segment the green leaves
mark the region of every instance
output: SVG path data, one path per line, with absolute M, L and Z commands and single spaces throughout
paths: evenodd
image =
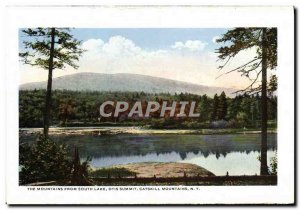
M 270 157 L 270 161 L 271 163 L 270 162 L 269 173 L 271 175 L 277 175 L 277 167 L 278 163 L 277 154 L 277 150 L 275 153 L 275 156 L 271 158 Z
M 27 143 L 20 144 L 19 149 L 20 181 L 21 184 L 25 184 L 30 183 L 41 181 L 49 181 L 66 180 L 70 179 L 71 169 L 71 161 L 67 155 L 67 149 L 64 145 L 60 145 L 51 140 L 43 138 L 41 135 L 32 145 L 25 144 Z
M 50 52 L 51 44 L 51 28 L 30 28 L 22 30 L 22 33 L 28 36 L 28 41 L 24 41 L 23 43 L 25 50 L 19 53 L 22 62 L 29 65 L 33 66 L 37 66 L 47 70 L 50 68 L 49 63 Z M 77 69 L 79 67 L 76 63 L 81 55 L 85 50 L 80 48 L 81 42 L 74 38 L 72 34 L 69 33 L 69 29 L 65 28 L 55 28 L 54 54 L 54 58 L 53 65 L 52 69 L 63 69 L 67 66 Z
M 242 76 L 249 78 L 252 82 L 248 87 L 238 92 L 252 93 L 251 92 L 257 93 L 260 89 L 260 87 L 255 87 L 257 83 L 258 78 L 262 71 L 256 71 L 261 67 L 262 61 L 262 34 L 263 28 L 235 28 L 226 32 L 228 33 L 223 34 L 221 38 L 216 40 L 219 43 L 224 43 L 224 45 L 216 50 L 219 59 L 225 61 L 224 64 L 220 65 L 219 68 L 221 70 L 238 54 L 242 51 L 249 49 L 256 48 L 256 55 L 252 59 L 245 63 L 233 69 L 227 71 L 219 76 L 218 77 L 228 74 L 235 71 L 241 73 L 241 77 Z M 277 28 L 266 28 L 266 32 L 265 34 L 267 42 L 264 47 L 266 51 L 267 55 L 267 61 L 266 59 L 267 68 L 271 70 L 277 68 Z

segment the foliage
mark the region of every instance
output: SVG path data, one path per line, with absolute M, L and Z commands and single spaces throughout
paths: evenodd
M 269 83 L 268 88 L 268 92 L 269 96 L 272 96 L 273 94 L 277 89 L 278 84 L 277 81 L 278 79 L 276 75 L 272 75 L 271 74 Z
M 218 115 L 218 119 L 223 120 L 225 120 L 227 115 L 227 100 L 225 92 L 223 91 L 220 96 L 219 99 Z
M 245 76 L 251 80 L 251 84 L 242 90 L 236 91 L 249 94 L 261 93 L 262 100 L 261 101 L 261 152 L 261 175 L 268 174 L 267 159 L 267 122 L 268 118 L 267 116 L 268 112 L 267 95 L 270 84 L 268 89 L 267 75 L 267 69 L 271 70 L 276 69 L 277 65 L 277 28 L 235 28 L 227 31 L 217 42 L 221 42 L 225 44 L 218 49 L 217 50 L 218 56 L 221 60 L 225 60 L 225 63 L 218 68 L 223 69 L 231 59 L 241 52 L 251 49 L 255 49 L 256 53 L 253 58 L 250 59 L 245 63 L 222 74 L 224 75 L 233 72 L 237 72 L 241 73 L 241 76 Z M 271 79 L 271 92 L 274 91 L 274 87 L 277 88 L 277 80 Z M 261 80 L 259 80 L 261 74 Z
M 203 122 L 208 121 L 210 116 L 210 112 L 211 102 L 210 98 L 205 94 L 201 97 L 201 99 L 199 103 L 199 111 L 200 115 L 199 120 Z
M 43 125 L 44 129 L 43 132 L 46 139 L 48 136 L 49 125 L 50 123 L 52 88 L 52 77 L 54 69 L 65 69 L 67 65 L 76 69 L 79 67 L 75 62 L 79 60 L 79 56 L 85 51 L 79 47 L 81 42 L 74 38 L 72 34 L 70 33 L 68 28 L 42 28 L 31 28 L 20 30 L 28 37 L 23 42 L 24 49 L 20 50 L 19 56 L 24 64 L 26 64 L 47 70 L 48 72 L 47 91 L 45 95 L 45 104 L 43 114 Z
M 67 154 L 67 148 L 63 145 L 58 144 L 53 141 L 49 139 L 45 139 L 43 136 L 39 136 L 39 138 L 31 145 L 24 143 L 19 146 L 19 155 L 20 174 L 20 184 L 32 183 L 32 182 L 60 180 L 68 180 L 70 177 L 71 167 L 70 160 Z
M 217 94 L 216 93 L 213 99 L 213 102 L 211 116 L 211 121 L 218 120 L 218 114 L 219 102 L 219 98 Z
M 247 119 L 248 121 L 247 114 L 244 112 L 238 112 L 236 119 L 237 122 L 239 126 L 244 127 L 247 125 Z
M 209 123 L 217 120 L 211 118 L 212 115 L 225 117 L 226 121 L 231 122 L 229 127 L 236 128 L 245 126 L 250 127 L 260 127 L 260 110 L 259 105 L 262 98 L 258 95 L 239 95 L 234 98 L 225 98 L 225 94 L 215 95 L 218 101 L 217 106 L 213 99 L 205 95 L 202 96 L 184 93 L 178 95 L 164 94 L 153 94 L 134 92 L 82 92 L 53 90 L 52 114 L 51 116 L 53 125 L 79 126 L 114 125 L 149 125 L 154 128 L 205 128 L 209 128 Z M 167 119 L 154 117 L 149 119 L 138 120 L 128 119 L 121 121 L 117 121 L 114 119 L 108 119 L 102 118 L 99 123 L 99 107 L 101 103 L 108 100 L 117 101 L 117 100 L 130 101 L 172 100 L 181 100 L 178 98 L 183 98 L 188 101 L 193 100 L 197 102 L 196 112 L 200 112 L 200 118 L 175 119 L 171 118 Z M 29 91 L 21 90 L 19 96 L 19 112 L 20 110 L 19 121 L 20 127 L 41 127 L 43 124 L 43 112 L 44 96 L 45 90 L 33 90 Z M 277 121 L 277 96 L 273 96 L 268 98 L 268 112 L 269 120 Z
M 224 64 L 219 66 L 219 69 L 224 69 L 227 64 L 237 55 L 242 51 L 252 49 L 256 50 L 256 55 L 245 63 L 237 67 L 227 71 L 220 75 L 221 76 L 235 71 L 241 73 L 241 76 L 245 76 L 251 80 L 251 84 L 247 87 L 239 92 L 251 93 L 255 93 L 261 91 L 261 85 L 258 85 L 258 79 L 262 71 L 260 68 L 262 64 L 262 52 L 264 47 L 266 54 L 266 67 L 271 70 L 277 67 L 277 28 L 256 28 L 235 28 L 226 32 L 221 38 L 216 41 L 219 43 L 225 43 L 222 47 L 218 48 L 217 51 L 219 59 L 226 61 Z M 263 30 L 265 30 L 266 43 L 263 44 L 262 40 Z M 274 84 L 270 88 L 270 89 L 274 88 Z M 273 82 L 278 82 L 273 80 Z
M 79 152 L 77 147 L 75 147 L 73 160 L 72 163 L 72 169 L 71 185 L 80 186 L 86 186 L 93 185 L 93 183 L 88 179 L 90 167 L 90 163 L 91 159 L 88 155 L 87 159 L 82 163 L 81 163 L 79 155 Z
M 71 99 L 67 99 L 69 100 L 64 100 L 60 102 L 59 109 L 59 113 L 58 117 L 62 120 L 62 125 L 64 126 L 66 123 L 69 117 L 70 117 L 74 114 L 73 105 L 74 107 L 73 102 Z
M 277 175 L 277 162 L 278 164 L 277 155 L 277 150 L 275 153 L 275 156 L 270 159 L 271 164 L 270 162 L 269 174 L 272 175 Z
M 227 104 L 227 100 L 225 92 L 223 91 L 219 97 L 216 93 L 213 99 L 213 104 L 212 109 L 211 120 L 225 120 L 227 115 L 227 108 L 228 108 Z
M 81 42 L 74 38 L 72 34 L 70 33 L 70 29 L 66 28 L 40 28 L 33 28 L 23 29 L 22 33 L 28 37 L 33 38 L 23 41 L 24 51 L 20 52 L 19 55 L 24 63 L 27 64 L 48 70 L 49 66 L 52 40 L 51 41 L 52 34 L 52 30 L 54 29 L 54 39 L 53 64 L 52 69 L 62 69 L 66 68 L 66 65 L 70 66 L 74 68 L 78 68 L 78 66 L 75 62 L 79 60 L 79 56 L 85 51 L 79 47 Z
M 214 121 L 211 123 L 211 127 L 214 128 L 225 128 L 229 127 L 229 123 L 227 121 L 223 120 L 216 120 L 218 121 Z
M 271 175 L 277 175 L 277 166 L 278 162 L 277 157 L 277 151 L 275 151 L 275 156 L 270 158 L 270 166 L 268 168 L 268 174 Z M 260 161 L 261 161 L 261 157 L 260 155 L 256 158 Z

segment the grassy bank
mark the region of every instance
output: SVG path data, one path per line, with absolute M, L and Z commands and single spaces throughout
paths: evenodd
M 236 186 L 259 185 L 277 185 L 277 176 L 227 176 L 229 177 L 223 176 L 216 177 L 210 177 L 210 179 L 206 179 L 202 177 L 198 178 L 197 177 L 183 178 L 177 179 L 179 178 L 168 178 L 170 179 L 165 178 L 157 179 L 159 178 L 153 179 L 155 178 L 133 179 L 93 179 L 93 183 L 97 186 Z
M 90 179 L 94 186 L 244 186 L 273 185 L 277 185 L 277 176 L 227 176 L 229 177 L 223 176 L 217 176 L 219 177 L 214 177 L 209 180 L 202 178 L 183 178 L 179 179 L 173 178 L 126 178 L 108 178 L 110 179 L 104 178 L 96 178 Z M 40 182 L 28 184 L 25 186 L 70 186 L 69 182 L 59 181 L 60 182 L 54 181 L 50 181 L 48 182 Z
M 101 186 L 173 186 L 183 185 L 188 186 L 212 186 L 235 185 L 277 185 L 277 176 L 216 176 L 212 173 L 204 168 L 193 164 L 183 163 L 168 163 L 148 162 L 146 163 L 138 163 L 121 165 L 112 167 L 100 168 L 95 169 L 90 172 L 90 178 L 94 185 Z

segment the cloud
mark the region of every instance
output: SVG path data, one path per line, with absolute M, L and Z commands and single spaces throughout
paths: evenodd
M 93 50 L 98 49 L 102 46 L 103 46 L 104 42 L 100 39 L 90 39 L 88 40 L 84 42 L 83 41 L 82 47 L 87 50 L 89 51 Z
M 109 55 L 116 56 L 125 55 L 130 56 L 134 56 L 140 54 L 142 51 L 142 49 L 134 44 L 133 41 L 132 41 L 121 36 L 114 36 L 110 38 L 108 42 L 104 44 L 102 48 L 103 52 L 103 53 L 107 53 Z
M 206 45 L 208 44 L 199 40 L 187 40 L 184 44 L 184 42 L 177 41 L 179 42 L 175 42 L 175 44 L 171 46 L 171 48 L 179 50 L 183 50 L 196 51 L 202 51 L 204 50 Z
M 83 42 L 82 47 L 87 50 L 83 57 L 88 60 L 95 59 L 103 59 L 122 60 L 127 59 L 125 60 L 136 59 L 147 59 L 151 57 L 154 57 L 163 55 L 167 55 L 168 51 L 164 50 L 157 50 L 147 51 L 136 45 L 133 41 L 121 36 L 113 36 L 106 42 L 100 39 L 91 39 Z
M 141 74 L 188 82 L 205 85 L 231 87 L 233 86 L 242 87 L 250 82 L 246 79 L 240 77 L 240 74 L 233 74 L 216 79 L 219 74 L 217 67 L 221 64 L 217 62 L 217 55 L 213 52 L 204 49 L 208 44 L 198 40 L 178 41 L 168 48 L 164 49 L 145 49 L 136 45 L 133 41 L 122 36 L 112 36 L 106 41 L 99 39 L 89 39 L 82 43 L 82 47 L 87 50 L 82 56 L 79 61 L 79 69 L 75 70 L 71 68 L 66 68 L 66 70 L 54 70 L 54 77 L 62 76 L 82 72 L 86 72 L 107 73 L 111 74 L 118 73 L 124 73 Z M 40 81 L 47 79 L 47 71 L 32 68 L 27 66 L 21 65 L 22 72 L 21 75 L 21 83 Z M 253 55 L 245 52 L 246 56 L 242 56 L 239 60 L 243 61 Z

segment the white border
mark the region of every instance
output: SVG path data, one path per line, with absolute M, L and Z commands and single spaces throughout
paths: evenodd
M 5 48 L 7 100 L 6 120 L 7 130 L 7 172 L 6 176 L 7 198 L 7 204 L 241 204 L 246 203 L 257 204 L 294 203 L 294 51 L 294 20 L 292 7 L 220 7 L 180 7 L 176 6 L 168 7 L 149 7 L 99 6 L 97 7 L 6 7 L 6 13 L 5 40 L 7 40 Z M 18 187 L 18 91 L 19 77 L 18 70 L 19 66 L 18 59 L 18 27 L 35 27 L 37 26 L 45 27 L 54 26 L 60 27 L 103 28 L 133 28 L 137 27 L 150 28 L 207 28 L 230 27 L 278 27 L 278 76 L 279 80 L 278 97 L 278 185 L 274 186 L 201 186 L 201 191 L 139 191 L 117 192 L 113 191 L 99 192 L 86 191 L 76 192 L 67 191 L 63 192 L 55 191 L 38 192 L 28 191 L 26 187 Z

